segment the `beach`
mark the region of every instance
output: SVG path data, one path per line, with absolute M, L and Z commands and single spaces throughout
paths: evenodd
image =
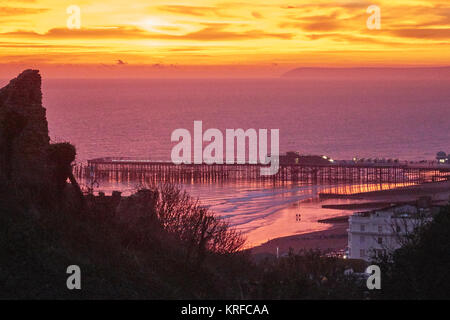
M 278 248 L 280 256 L 281 255 L 287 254 L 291 248 L 296 253 L 301 250 L 319 250 L 323 252 L 332 252 L 345 249 L 347 245 L 347 233 L 348 223 L 335 223 L 337 224 L 332 224 L 330 228 L 326 230 L 278 238 L 271 240 L 259 246 L 252 248 L 251 251 L 255 255 L 263 253 L 276 254 Z
M 366 211 L 386 207 L 390 205 L 402 203 L 414 202 L 421 197 L 431 197 L 434 204 L 443 205 L 449 202 L 450 198 L 450 181 L 438 182 L 378 191 L 366 192 L 350 195 L 336 195 L 336 202 L 346 199 L 352 199 L 357 201 L 353 203 L 341 204 L 326 204 L 321 206 L 324 208 L 344 210 L 349 213 L 317 221 L 330 225 L 329 228 L 325 230 L 275 238 L 268 241 L 251 249 L 252 254 L 256 255 L 263 254 L 271 254 L 276 255 L 278 250 L 278 255 L 286 255 L 291 249 L 295 252 L 302 250 L 319 250 L 323 252 L 335 252 L 346 249 L 348 241 L 347 233 L 348 225 L 348 218 L 353 212 L 362 211 Z

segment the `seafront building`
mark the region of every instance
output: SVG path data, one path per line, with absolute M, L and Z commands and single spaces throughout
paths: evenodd
M 439 164 L 449 164 L 449 162 L 450 154 L 446 154 L 445 152 L 441 151 L 442 152 L 438 152 L 436 156 L 436 160 L 437 160 Z
M 432 207 L 430 199 L 421 199 L 415 204 L 395 205 L 381 209 L 363 212 L 358 212 L 349 217 L 348 242 L 348 257 L 351 259 L 361 259 L 369 261 L 376 256 L 399 248 L 406 236 L 419 226 L 429 221 L 433 215 L 439 211 L 439 207 Z

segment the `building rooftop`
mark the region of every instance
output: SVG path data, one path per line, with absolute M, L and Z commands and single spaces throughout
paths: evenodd
M 441 206 L 437 205 L 433 205 L 430 198 L 419 198 L 415 203 L 401 204 L 393 204 L 384 208 L 361 212 L 357 212 L 352 215 L 355 217 L 361 217 L 382 216 L 396 218 L 417 218 L 426 215 L 435 214 L 440 210 Z

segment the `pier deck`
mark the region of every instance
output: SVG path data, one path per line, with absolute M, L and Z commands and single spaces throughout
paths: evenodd
M 176 165 L 169 161 L 163 161 L 141 160 L 121 158 L 99 158 L 90 160 L 86 165 L 79 165 L 75 167 L 75 174 L 79 177 L 98 179 L 102 178 L 122 180 L 140 179 L 144 178 L 157 181 L 185 182 L 196 181 L 200 182 L 204 181 L 247 180 L 282 181 L 297 181 L 316 184 L 329 183 L 391 183 L 414 182 L 421 183 L 448 180 L 450 179 L 450 165 L 434 165 L 427 163 L 370 163 L 342 162 L 312 165 L 290 164 L 281 164 L 278 173 L 272 176 L 260 176 L 261 164 L 184 164 Z

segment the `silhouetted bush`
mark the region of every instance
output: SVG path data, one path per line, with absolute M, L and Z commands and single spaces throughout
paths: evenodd
M 410 235 L 404 245 L 399 249 L 383 257 L 377 263 L 381 268 L 382 290 L 374 292 L 373 298 L 394 299 L 450 299 L 450 205 L 437 214 L 430 223 L 422 225 L 420 228 Z
M 245 240 L 241 235 L 228 225 L 226 221 L 219 219 L 216 215 L 200 205 L 198 201 L 191 198 L 186 192 L 171 184 L 166 183 L 161 185 L 155 192 L 158 193 L 158 199 L 156 203 L 156 212 L 159 220 L 164 229 L 170 233 L 174 234 L 179 240 L 187 244 L 187 260 L 191 259 L 194 254 L 198 265 L 202 262 L 208 252 L 220 254 L 231 254 L 236 252 L 243 247 Z

